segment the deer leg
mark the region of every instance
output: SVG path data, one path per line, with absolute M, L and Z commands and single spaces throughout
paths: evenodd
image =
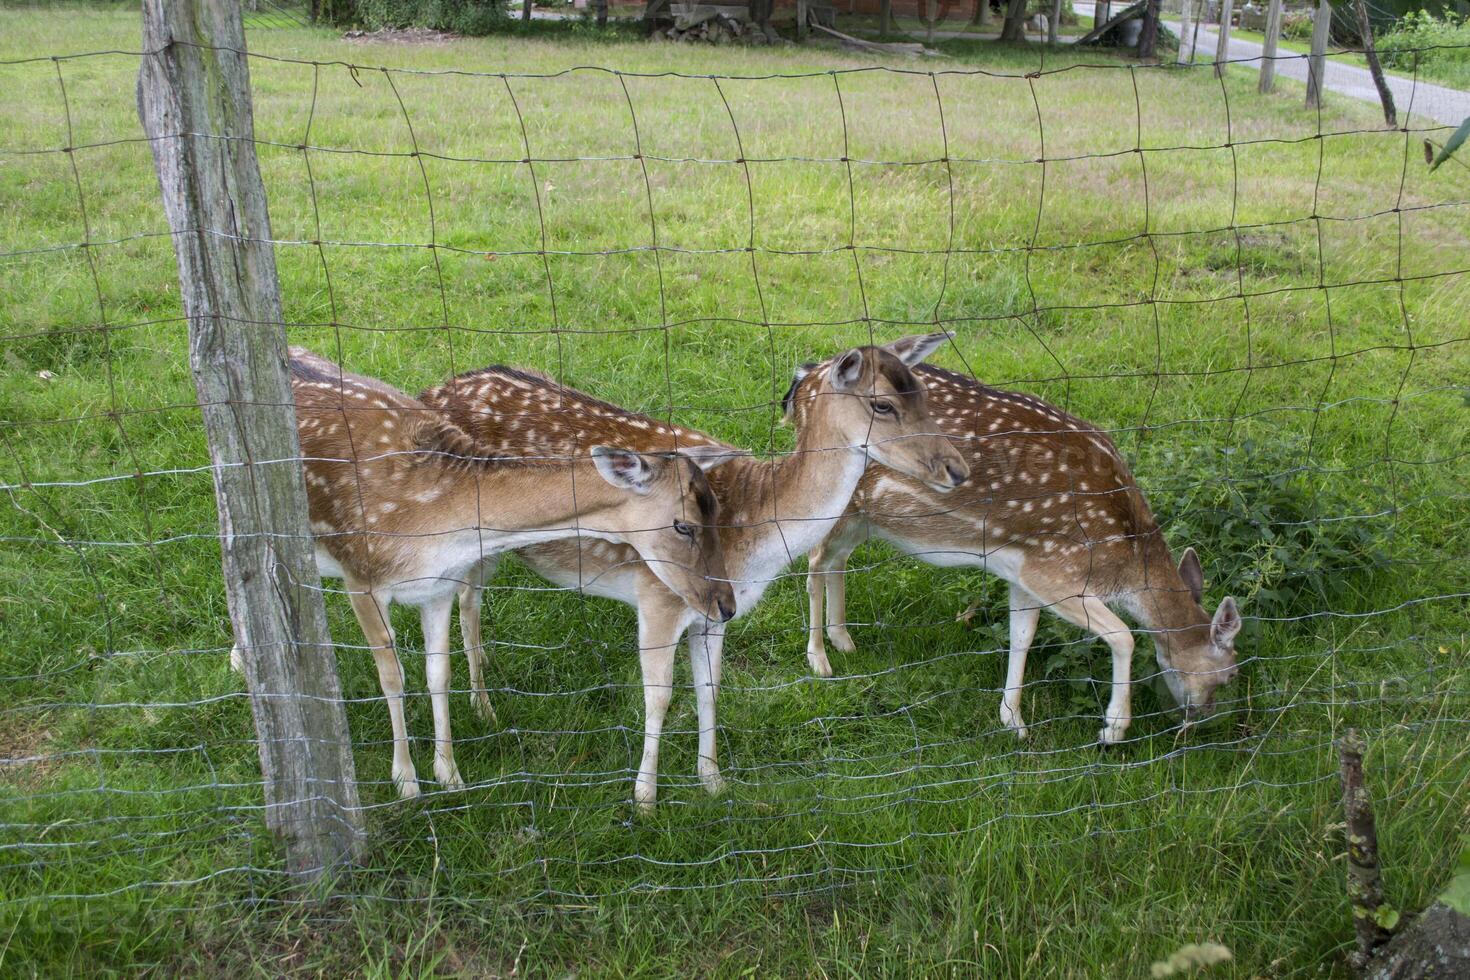
M 688 632 L 688 644 L 697 703 L 699 725 L 698 746 L 698 774 L 705 789 L 714 796 L 724 792 L 726 784 L 719 770 L 717 759 L 716 705 L 721 678 L 724 635 L 724 624 L 705 620 L 691 626 Z
M 1128 626 L 1097 597 L 1088 595 L 1079 596 L 1073 595 L 1056 601 L 1048 607 L 1059 616 L 1102 638 L 1109 646 L 1112 656 L 1112 673 L 1111 694 L 1105 713 L 1105 724 L 1099 733 L 1099 740 L 1105 744 L 1114 744 L 1122 741 L 1131 722 L 1131 665 L 1135 639 Z
M 808 660 L 813 673 L 820 677 L 833 677 L 833 670 L 824 648 L 823 631 L 825 625 L 826 636 L 840 652 L 853 653 L 856 648 L 846 626 L 846 563 L 852 552 L 866 535 L 866 528 L 860 519 L 847 518 L 839 522 L 826 539 L 810 552 L 807 585 L 809 603 Z M 825 616 L 823 608 L 824 590 L 826 602 Z
M 349 581 L 346 587 L 354 613 L 373 653 L 383 694 L 387 703 L 393 735 L 392 777 L 401 798 L 417 797 L 420 791 L 409 748 L 404 713 L 404 674 L 394 647 L 394 637 L 390 622 L 387 605 L 363 587 Z
M 464 782 L 454 761 L 449 702 L 449 692 L 452 673 L 449 655 L 449 633 L 453 602 L 449 596 L 421 606 L 421 620 L 425 642 L 427 682 L 431 700 L 435 734 L 434 773 L 439 783 L 450 788 L 463 788 Z
M 459 592 L 460 625 L 470 677 L 470 698 L 472 707 L 480 718 L 490 724 L 496 724 L 497 720 L 486 689 L 483 677 L 484 647 L 482 641 L 482 589 L 495 572 L 497 561 L 492 558 L 483 562 Z
M 1005 688 L 1000 709 L 1001 722 L 1014 731 L 1019 739 L 1026 739 L 1027 733 L 1021 710 L 1021 698 L 1027 654 L 1036 632 L 1040 613 L 1040 603 L 1018 586 L 1012 585 L 1010 589 L 1010 643 Z
M 672 696 L 674 651 L 685 624 L 684 618 L 676 611 L 640 605 L 638 639 L 645 707 L 645 728 L 644 747 L 634 791 L 635 802 L 643 810 L 651 809 L 657 799 L 657 781 L 659 745 L 663 724 Z

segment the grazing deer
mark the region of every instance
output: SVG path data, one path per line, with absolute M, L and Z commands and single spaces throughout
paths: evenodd
M 739 455 L 708 475 L 721 504 L 719 533 L 739 615 L 748 612 L 787 565 L 822 540 L 844 511 L 870 460 L 912 476 L 938 494 L 955 489 L 969 473 L 963 457 L 934 427 L 924 388 L 909 370 L 947 339 L 939 334 L 903 339 L 883 347 L 854 348 L 798 378 L 795 450 L 774 461 Z M 715 706 L 720 680 L 725 624 L 679 601 L 630 548 L 602 543 L 563 541 L 533 545 L 517 552 L 535 571 L 559 585 L 636 605 L 645 705 L 645 737 L 634 800 L 646 809 L 656 801 L 659 740 L 671 698 L 674 650 L 687 629 L 699 718 L 699 777 L 711 794 L 724 789 L 716 758 Z M 444 410 L 453 422 L 499 453 L 517 450 L 527 443 L 520 426 L 540 431 L 561 420 L 544 452 L 575 452 L 580 433 L 590 430 L 645 451 L 694 444 L 731 452 L 710 437 L 621 410 L 540 376 L 492 368 L 464 375 L 419 396 L 424 403 Z M 482 699 L 479 590 L 467 587 L 460 595 L 460 613 L 472 674 L 473 698 Z
M 1212 708 L 1216 690 L 1237 673 L 1233 642 L 1242 625 L 1235 599 L 1226 596 L 1213 618 L 1200 606 L 1204 576 L 1193 548 L 1186 549 L 1177 567 L 1142 493 L 1109 437 L 1095 427 L 1031 396 L 990 388 L 967 376 L 925 365 L 914 372 L 927 386 L 937 422 L 954 439 L 967 441 L 972 480 L 958 492 L 939 496 L 917 481 L 878 472 L 866 474 L 854 496 L 853 509 L 812 554 L 808 584 L 810 610 L 808 660 L 817 676 L 833 675 L 823 644 L 823 627 L 839 651 L 856 649 L 845 625 L 845 566 L 850 553 L 864 540 L 879 538 L 933 565 L 981 567 L 1010 583 L 1010 653 L 1000 714 L 1003 724 L 1026 737 L 1020 699 L 1026 655 L 1043 608 L 1103 638 L 1112 653 L 1112 688 L 1099 738 L 1104 744 L 1121 741 L 1131 720 L 1130 691 L 1133 633 L 1108 606 L 1119 605 L 1154 635 L 1156 656 L 1171 692 L 1191 721 Z
M 450 672 L 448 629 L 455 596 L 485 556 L 538 542 L 583 537 L 624 544 L 643 559 L 676 602 L 688 602 L 717 620 L 734 613 L 734 597 L 726 576 L 719 537 L 709 526 L 713 497 L 704 473 L 692 457 L 671 453 L 651 455 L 591 442 L 561 461 L 545 461 L 542 444 L 564 442 L 566 431 L 540 433 L 537 419 L 524 422 L 524 443 L 544 461 L 486 458 L 469 436 L 437 412 L 381 381 L 344 372 L 337 364 L 293 347 L 290 366 L 316 557 L 321 574 L 343 578 L 353 609 L 374 654 L 394 733 L 392 776 L 404 798 L 419 795 L 403 715 L 404 680 L 389 619 L 389 604 L 397 601 L 420 608 L 435 729 L 435 776 L 446 787 L 464 785 L 453 758 L 448 702 Z

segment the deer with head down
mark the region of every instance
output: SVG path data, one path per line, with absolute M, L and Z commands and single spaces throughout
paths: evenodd
M 488 458 L 472 438 L 436 410 L 376 379 L 348 373 L 324 358 L 293 347 L 290 368 L 317 561 L 321 574 L 343 578 L 353 609 L 374 656 L 393 727 L 393 779 L 405 798 L 419 793 L 403 715 L 404 679 L 389 618 L 389 603 L 399 602 L 420 608 L 435 731 L 435 776 L 447 788 L 464 785 L 454 760 L 449 717 L 449 624 L 455 597 L 486 556 L 535 543 L 565 539 L 594 539 L 618 544 L 644 560 L 673 602 L 688 603 L 718 622 L 735 609 L 718 535 L 709 527 L 711 490 L 699 463 L 709 461 L 709 454 L 637 451 L 588 439 L 557 460 L 542 447 L 566 442 L 564 430 L 540 431 L 536 418 L 522 422 L 523 452 Z
M 795 450 L 775 460 L 738 455 L 708 474 L 719 503 L 718 531 L 735 598 L 735 616 L 748 613 L 787 566 L 820 541 L 846 510 L 851 495 L 871 462 L 901 473 L 939 495 L 954 490 L 969 474 L 965 459 L 936 428 L 924 390 L 911 370 L 947 339 L 939 334 L 847 350 L 799 379 Z M 645 740 L 634 792 L 636 802 L 645 808 L 656 802 L 659 741 L 672 693 L 674 650 L 687 630 L 699 721 L 699 775 L 706 790 L 718 794 L 725 785 L 716 758 L 716 700 L 720 682 L 725 623 L 682 602 L 659 581 L 654 566 L 623 545 L 564 541 L 539 544 L 517 551 L 532 569 L 557 584 L 636 605 L 645 703 Z M 576 452 L 581 433 L 590 429 L 644 452 L 699 445 L 718 455 L 735 452 L 708 436 L 619 409 L 541 376 L 491 368 L 461 376 L 419 395 L 423 403 L 439 408 L 490 452 L 523 451 L 528 445 L 524 426 L 535 427 L 543 439 L 556 419 L 551 441 L 536 443 L 546 452 Z M 461 595 L 461 618 L 476 700 L 482 699 L 479 590 L 467 587 Z
M 1235 599 L 1226 596 L 1212 617 L 1202 607 L 1203 573 L 1195 551 L 1187 547 L 1177 565 L 1144 497 L 1110 438 L 1092 425 L 1034 397 L 987 387 L 969 376 L 922 364 L 914 372 L 927 385 L 939 427 L 964 448 L 972 471 L 968 486 L 940 496 L 920 482 L 876 470 L 863 478 L 853 498 L 853 509 L 812 553 L 808 582 L 809 606 L 808 659 L 814 674 L 832 676 L 822 630 L 840 651 L 856 649 L 845 623 L 845 566 L 850 553 L 862 542 L 875 537 L 933 565 L 979 567 L 1010 583 L 1010 651 L 1000 714 L 1003 724 L 1025 738 L 1021 696 L 1026 656 L 1043 609 L 1104 639 L 1112 654 L 1111 694 L 1099 738 L 1104 744 L 1121 741 L 1131 721 L 1130 687 L 1134 634 L 1109 606 L 1122 607 L 1151 633 L 1162 676 L 1189 722 L 1212 710 L 1217 689 L 1237 673 L 1234 640 L 1243 623 Z

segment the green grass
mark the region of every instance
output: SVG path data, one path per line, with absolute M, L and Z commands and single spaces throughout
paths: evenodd
M 1212 939 L 1235 951 L 1218 976 L 1339 974 L 1352 931 L 1343 891 L 1333 736 L 1349 724 L 1366 730 L 1391 897 L 1406 910 L 1435 892 L 1466 819 L 1469 554 L 1465 319 L 1466 171 L 1427 172 L 1401 134 L 1378 130 L 1373 107 L 1330 97 L 1321 124 L 1289 83 L 1261 98 L 1245 73 L 1228 76 L 1229 130 L 1225 104 L 1215 78 L 1107 65 L 1028 77 L 1042 52 L 977 45 L 946 61 L 896 62 L 905 69 L 981 67 L 1007 75 L 842 74 L 846 143 L 832 76 L 725 82 L 584 72 L 507 84 L 494 75 L 606 64 L 634 71 L 766 75 L 864 66 L 836 52 L 492 39 L 413 47 L 347 44 L 322 31 L 253 32 L 253 50 L 282 58 L 489 72 L 491 77 L 393 74 L 259 59 L 252 66 L 259 138 L 291 338 L 412 391 L 453 372 L 499 360 L 543 369 L 610 399 L 694 425 L 761 452 L 790 447 L 773 407 L 798 361 L 947 322 L 958 336 L 939 361 L 1047 397 L 1116 431 L 1175 544 L 1201 549 L 1212 602 L 1234 590 L 1250 617 L 1229 716 L 1182 739 L 1142 688 L 1130 744 L 1103 754 L 1092 746 L 1106 668 L 1102 647 L 1048 622 L 1033 652 L 1025 746 L 997 729 L 1006 622 L 995 582 L 859 550 L 849 607 L 860 652 L 835 658 L 838 681 L 805 680 L 803 580 L 793 574 L 729 632 L 721 743 L 731 796 L 707 799 L 694 781 L 693 697 L 681 690 L 668 723 L 659 813 L 636 818 L 627 803 L 642 723 L 631 609 L 544 591 L 521 569 L 504 572 L 488 613 L 498 647 L 487 669 L 502 727 L 489 729 L 455 698 L 459 764 L 475 789 L 400 805 L 388 786 L 387 716 L 345 602 L 328 597 L 372 840 L 368 860 L 330 904 L 293 902 L 264 833 L 249 706 L 231 672 L 211 487 L 188 374 L 173 255 L 132 103 L 136 59 L 122 55 L 0 66 L 0 296 L 0 617 L 0 969 L 12 973 L 404 974 L 1138 976 L 1181 944 Z M 137 48 L 135 13 L 0 11 L 0 57 Z M 651 191 L 664 253 L 566 255 L 536 256 L 543 229 L 550 250 L 589 253 L 648 244 Z M 424 691 L 418 626 L 399 612 L 410 691 Z M 648 171 L 630 159 L 523 164 L 522 123 L 535 158 L 627 157 L 635 147 L 630 98 Z M 428 703 L 412 698 L 409 730 L 429 734 Z M 79 184 L 93 248 L 35 251 L 83 241 Z M 937 161 L 899 166 L 821 160 Z

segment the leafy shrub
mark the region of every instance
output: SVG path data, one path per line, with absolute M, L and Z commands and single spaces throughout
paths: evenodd
M 1348 605 L 1357 586 L 1388 562 L 1381 524 L 1364 513 L 1372 510 L 1347 491 L 1354 479 L 1346 472 L 1319 473 L 1333 464 L 1309 464 L 1303 440 L 1283 439 L 1264 444 L 1247 441 L 1238 448 L 1168 447 L 1147 451 L 1140 468 L 1146 483 L 1157 484 L 1161 476 L 1169 481 L 1150 492 L 1150 503 L 1176 552 L 1192 544 L 1202 556 L 1216 601 L 1227 592 L 1236 595 L 1254 616 L 1291 617 Z
M 1310 11 L 1288 11 L 1282 13 L 1281 24 L 1281 37 L 1290 40 L 1310 40 L 1313 30 L 1313 19 Z
M 1424 10 L 1408 13 L 1392 31 L 1378 38 L 1375 44 L 1384 66 L 1407 72 L 1417 69 L 1420 75 L 1458 87 L 1470 87 L 1470 19 L 1451 12 L 1437 18 Z
M 338 21 L 353 21 L 368 30 L 390 27 L 422 27 L 470 35 L 489 34 L 507 21 L 507 13 L 503 0 L 353 0 L 335 5 Z

